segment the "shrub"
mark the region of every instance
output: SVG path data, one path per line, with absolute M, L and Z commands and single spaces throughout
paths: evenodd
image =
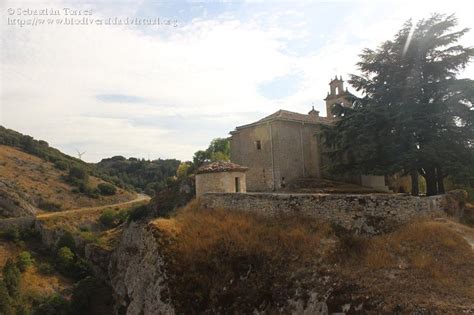
M 14 310 L 12 306 L 12 302 L 7 288 L 3 280 L 0 280 L 0 314 L 9 315 L 11 315 L 15 314 Z
M 41 209 L 47 211 L 57 211 L 61 209 L 61 204 L 57 203 L 57 202 L 41 199 L 40 200 L 38 206 Z
M 54 273 L 54 267 L 49 263 L 40 263 L 38 266 L 38 271 L 43 274 L 46 275 L 50 275 Z
M 88 175 L 86 170 L 82 168 L 75 166 L 69 169 L 68 178 L 72 180 L 75 179 L 86 181 L 88 180 Z
M 24 272 L 29 266 L 33 265 L 35 261 L 34 259 L 28 251 L 24 251 L 20 253 L 17 258 L 17 265 L 20 271 Z
M 117 219 L 117 224 L 120 224 L 128 220 L 129 214 L 129 210 L 125 209 L 121 209 L 123 210 L 119 210 L 115 215 L 116 221 Z
M 12 226 L 5 232 L 4 236 L 7 240 L 15 242 L 19 242 L 21 239 L 21 233 L 18 227 L 16 226 Z
M 67 231 L 66 230 L 62 236 L 61 236 L 56 245 L 56 248 L 68 247 L 70 249 L 74 252 L 76 250 L 76 246 L 74 238 L 71 232 Z
M 65 246 L 60 248 L 57 253 L 57 258 L 56 256 L 58 268 L 61 272 L 68 274 L 71 271 L 74 263 L 75 257 L 74 253 L 71 250 L 71 249 Z
M 116 212 L 110 209 L 105 209 L 98 220 L 106 227 L 111 227 L 115 226 L 116 216 Z
M 90 274 L 90 272 L 91 272 L 86 260 L 79 257 L 75 257 L 77 258 L 73 266 L 73 268 L 69 275 L 76 279 L 82 279 Z
M 83 259 L 77 256 L 67 247 L 63 247 L 58 250 L 56 258 L 57 269 L 62 273 L 75 279 L 81 279 L 87 276 L 90 272 L 87 262 Z
M 99 190 L 96 188 L 91 187 L 84 183 L 81 183 L 79 186 L 79 191 L 89 197 L 94 198 L 99 198 Z
M 89 276 L 76 283 L 73 290 L 72 299 L 72 306 L 75 311 L 80 314 L 88 314 L 90 309 L 93 305 L 93 297 L 94 291 L 98 289 L 100 285 L 99 281 L 93 277 Z
M 38 230 L 33 227 L 29 228 L 22 229 L 20 232 L 22 241 L 23 240 L 40 240 L 41 238 L 41 234 Z
M 115 186 L 111 184 L 107 183 L 100 183 L 97 188 L 98 188 L 99 192 L 103 195 L 115 195 L 117 190 Z
M 54 314 L 61 315 L 67 315 L 72 313 L 71 307 L 69 302 L 64 298 L 56 294 L 47 297 L 42 300 L 38 306 L 34 309 L 33 315 L 50 315 Z
M 14 262 L 9 258 L 3 268 L 3 281 L 11 297 L 17 296 L 19 293 L 19 284 L 21 279 L 21 275 L 20 271 Z
M 129 223 L 131 221 L 137 221 L 142 219 L 146 217 L 150 214 L 150 210 L 148 206 L 146 205 L 142 205 L 132 209 L 129 213 L 128 219 Z
M 67 170 L 69 167 L 68 163 L 65 161 L 61 160 L 57 160 L 54 164 L 57 169 L 62 170 Z

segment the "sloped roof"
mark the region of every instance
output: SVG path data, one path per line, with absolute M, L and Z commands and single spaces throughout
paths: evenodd
M 214 162 L 207 164 L 206 164 L 198 168 L 196 172 L 196 174 L 210 173 L 227 172 L 241 171 L 243 172 L 248 170 L 248 168 L 239 165 L 234 163 L 222 161 L 216 161 L 218 162 Z
M 241 126 L 236 127 L 236 130 L 272 121 L 277 120 L 300 122 L 314 124 L 326 124 L 328 125 L 333 123 L 333 119 L 326 117 L 322 117 L 314 115 L 303 114 L 295 112 L 284 110 L 280 110 L 276 112 L 257 121 L 253 123 Z

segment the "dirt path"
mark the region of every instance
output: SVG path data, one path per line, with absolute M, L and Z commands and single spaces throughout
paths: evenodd
M 148 195 L 142 194 L 137 194 L 135 199 L 129 201 L 113 204 L 99 206 L 93 207 L 87 207 L 56 212 L 44 213 L 37 215 L 36 218 L 41 219 L 49 218 L 57 216 L 63 216 L 66 214 L 74 214 L 84 212 L 93 211 L 105 208 L 121 206 L 129 204 L 131 204 L 143 201 L 148 201 L 151 199 Z

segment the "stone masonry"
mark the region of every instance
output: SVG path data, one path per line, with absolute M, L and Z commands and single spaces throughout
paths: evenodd
M 343 194 L 290 194 L 268 193 L 248 193 L 244 194 L 226 193 L 207 193 L 200 197 L 201 207 L 209 209 L 220 209 L 242 211 L 251 211 L 265 215 L 298 214 L 319 218 L 346 229 L 366 234 L 375 234 L 388 231 L 393 227 L 421 216 L 443 216 L 442 206 L 445 196 L 421 197 L 416 197 L 404 195 L 384 194 L 353 195 Z

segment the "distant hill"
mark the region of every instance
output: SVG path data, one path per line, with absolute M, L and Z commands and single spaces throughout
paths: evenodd
M 96 171 L 94 164 L 89 164 L 80 160 L 67 155 L 54 148 L 50 147 L 47 142 L 35 139 L 0 126 L 0 218 L 30 215 L 45 211 L 60 211 L 70 209 L 93 206 L 112 204 L 133 199 L 134 193 L 112 185 L 106 176 Z
M 181 161 L 174 159 L 166 159 L 148 160 L 133 158 L 126 158 L 122 156 L 116 156 L 102 160 L 95 165 L 97 171 L 107 176 L 117 184 L 123 187 L 133 188 L 135 190 L 153 196 L 156 190 L 160 190 L 166 187 L 170 177 L 175 176 L 177 169 Z

